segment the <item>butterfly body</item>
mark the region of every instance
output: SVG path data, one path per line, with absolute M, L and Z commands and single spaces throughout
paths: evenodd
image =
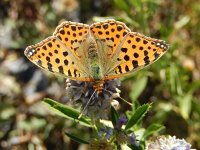
M 94 82 L 94 89 L 100 93 L 102 90 L 104 81 L 106 81 L 128 75 L 146 66 L 151 64 L 160 58 L 167 50 L 169 46 L 164 41 L 151 38 L 135 32 L 131 32 L 129 28 L 124 23 L 111 19 L 95 23 L 89 26 L 85 24 L 66 21 L 60 24 L 56 29 L 52 36 L 51 36 L 39 43 L 26 48 L 25 54 L 29 60 L 38 66 L 48 71 L 62 75 L 67 78 L 78 81 L 89 82 Z
M 89 42 L 85 44 L 88 45 L 88 48 L 86 48 L 86 52 L 88 56 L 88 65 L 91 78 L 92 79 L 94 79 L 94 81 L 102 80 L 103 76 L 101 65 L 100 59 L 98 51 L 98 46 L 95 39 L 92 35 L 92 33 L 89 33 L 89 37 L 90 36 L 86 42 Z

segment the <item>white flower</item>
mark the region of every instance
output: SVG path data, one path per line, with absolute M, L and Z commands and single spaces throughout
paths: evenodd
M 162 136 L 156 139 L 157 140 L 152 141 L 147 144 L 146 150 L 192 150 L 191 148 L 191 144 L 187 143 L 184 139 L 177 139 L 174 135 L 173 137 L 171 136 L 166 137 Z

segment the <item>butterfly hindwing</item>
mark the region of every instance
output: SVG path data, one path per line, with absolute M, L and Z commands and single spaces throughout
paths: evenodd
M 31 46 L 27 47 L 24 53 L 27 58 L 32 62 L 42 68 L 51 72 L 60 74 L 71 79 L 77 79 L 75 80 L 85 81 L 89 80 L 89 79 L 84 71 L 84 67 L 83 67 L 79 64 L 77 59 L 75 58 L 71 52 L 57 37 L 53 36 L 51 36 L 39 43 Z

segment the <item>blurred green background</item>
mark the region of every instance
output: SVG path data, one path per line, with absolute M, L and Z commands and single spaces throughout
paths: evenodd
M 163 124 L 166 128 L 159 134 L 168 134 L 177 136 L 179 138 L 184 138 L 195 148 L 200 149 L 200 39 L 200 0 L 194 0 L 109 0 L 22 0 L 0 0 L 0 149 L 22 150 L 45 149 L 51 150 L 78 149 L 84 149 L 84 145 L 80 145 L 72 141 L 64 135 L 64 131 L 70 131 L 81 137 L 88 139 L 92 137 L 90 130 L 72 121 L 66 120 L 52 113 L 41 101 L 45 97 L 49 97 L 65 104 L 65 80 L 62 78 L 41 70 L 29 62 L 23 54 L 24 49 L 28 46 L 36 43 L 51 35 L 58 24 L 64 20 L 68 20 L 90 24 L 107 18 L 112 18 L 124 22 L 133 32 L 139 32 L 148 36 L 164 40 L 170 45 L 169 51 L 158 61 L 152 65 L 136 73 L 129 77 L 122 79 L 121 96 L 129 101 L 136 101 L 141 104 L 154 102 L 151 109 L 144 119 L 143 126 L 145 127 L 153 123 L 158 123 Z M 121 105 L 120 112 L 124 112 L 130 109 L 124 102 L 120 101 Z

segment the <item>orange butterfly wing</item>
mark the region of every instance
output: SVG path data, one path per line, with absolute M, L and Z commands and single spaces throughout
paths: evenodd
M 118 45 L 126 34 L 130 32 L 130 30 L 124 23 L 117 21 L 114 20 L 114 19 L 110 19 L 105 21 L 95 23 L 90 26 L 90 30 L 91 30 L 96 39 L 100 39 L 104 41 L 109 48 L 111 48 L 110 56 L 112 56 L 115 52 L 118 46 Z
M 85 24 L 68 21 L 65 21 L 58 26 L 53 34 L 55 36 L 59 38 L 66 46 L 66 47 L 70 49 L 75 57 L 80 60 L 78 53 L 76 52 L 77 50 L 85 39 L 84 39 L 87 34 L 88 34 L 89 30 L 89 26 Z
M 80 66 L 82 65 L 78 63 L 78 61 L 72 53 L 65 45 L 65 44 L 60 41 L 57 37 L 52 36 L 48 38 L 37 44 L 27 47 L 24 53 L 27 58 L 32 62 L 38 66 L 42 68 L 51 72 L 60 74 L 71 79 L 73 79 L 81 81 L 89 81 L 91 80 L 87 74 L 84 70 L 84 66 Z
M 113 57 L 113 61 L 111 63 L 116 65 L 113 70 L 109 70 L 111 71 L 105 76 L 105 80 L 110 80 L 114 78 L 119 78 L 119 77 L 128 75 L 133 72 L 139 69 L 151 64 L 157 60 L 168 50 L 168 46 L 164 41 L 151 38 L 138 33 L 133 32 L 129 32 L 124 38 L 121 42 L 119 47 L 117 48 L 116 53 Z

